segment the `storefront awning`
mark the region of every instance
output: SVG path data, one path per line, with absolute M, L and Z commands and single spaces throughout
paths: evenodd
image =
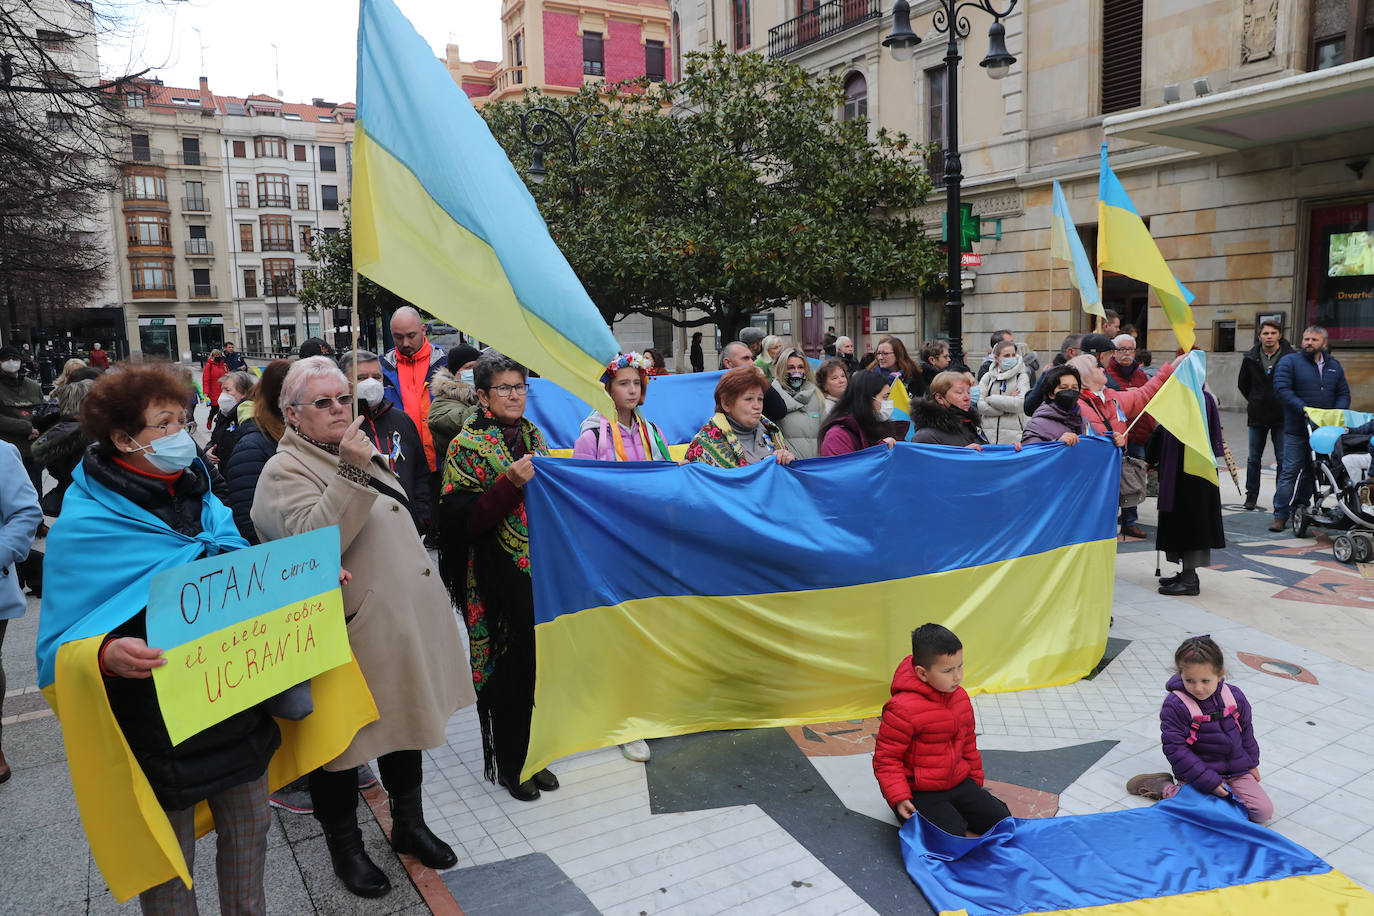
M 1146 110 L 1108 117 L 1104 122 L 1105 136 L 1132 140 L 1208 154 L 1221 154 L 1351 131 L 1374 130 L 1374 57 L 1323 70 L 1297 75 Z

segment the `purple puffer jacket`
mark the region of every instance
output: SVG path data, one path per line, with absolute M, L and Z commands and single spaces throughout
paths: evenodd
M 1084 423 L 1082 415 L 1077 406 L 1071 411 L 1064 411 L 1050 400 L 1046 400 L 1034 413 L 1030 420 L 1026 422 L 1021 440 L 1023 444 L 1038 442 L 1056 442 L 1066 431 L 1080 435 L 1084 434 Z
M 1210 793 L 1228 777 L 1239 775 L 1259 765 L 1259 749 L 1254 736 L 1251 706 L 1241 691 L 1232 684 L 1231 688 L 1241 720 L 1239 727 L 1233 717 L 1227 716 L 1201 724 L 1196 742 L 1190 746 L 1186 743 L 1190 733 L 1191 716 L 1182 700 L 1171 693 L 1165 700 L 1160 713 L 1163 750 L 1176 778 L 1191 785 L 1200 792 Z M 1222 712 L 1223 706 L 1220 685 L 1212 696 L 1198 704 L 1204 714 Z M 1184 690 L 1183 679 L 1175 673 L 1166 684 L 1167 691 Z

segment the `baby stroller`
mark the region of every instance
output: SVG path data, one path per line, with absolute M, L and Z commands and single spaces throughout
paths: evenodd
M 1306 408 L 1313 472 L 1313 496 L 1310 506 L 1295 506 L 1290 518 L 1290 527 L 1297 537 L 1306 537 L 1311 526 L 1341 532 L 1333 537 L 1333 557 L 1340 562 L 1367 562 L 1374 558 L 1374 481 L 1367 473 L 1359 479 L 1353 479 L 1342 459 L 1348 453 L 1369 451 L 1369 436 L 1351 435 L 1348 430 L 1374 420 L 1374 414 L 1338 409 Z

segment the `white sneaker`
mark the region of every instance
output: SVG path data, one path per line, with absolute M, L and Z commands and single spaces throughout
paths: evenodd
M 641 762 L 645 762 L 649 761 L 651 754 L 650 750 L 646 742 L 642 739 L 638 739 L 619 746 L 624 756 L 631 761 Z

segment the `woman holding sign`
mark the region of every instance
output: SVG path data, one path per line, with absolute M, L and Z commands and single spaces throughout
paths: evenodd
M 390 796 L 393 850 L 414 855 L 429 868 L 450 868 L 458 860 L 451 848 L 432 833 L 424 821 L 421 798 L 422 750 L 446 744 L 445 728 L 452 713 L 474 700 L 471 684 L 451 664 L 463 651 L 452 608 L 413 523 L 402 486 L 353 416 L 349 381 L 329 357 L 315 356 L 297 361 L 285 375 L 280 401 L 287 428 L 258 480 L 251 516 L 264 542 L 332 525 L 339 526 L 343 566 L 353 577 L 343 588 L 344 611 L 350 645 L 378 708 L 379 719 L 362 728 L 344 753 L 309 776 L 314 815 L 321 823 L 336 875 L 355 895 L 379 897 L 391 890 L 388 878 L 365 853 L 356 815 L 358 792 L 355 768 L 376 757 L 382 783 Z
M 542 432 L 524 416 L 528 389 L 525 366 L 489 350 L 474 365 L 474 382 L 481 408 L 452 440 L 444 463 L 441 502 L 440 547 L 445 562 L 466 573 L 452 584 L 456 602 L 465 609 L 470 646 L 471 677 L 476 689 L 487 780 L 500 783 L 516 800 L 533 801 L 560 786 L 554 774 L 544 768 L 522 783 L 519 778 L 527 756 L 535 685 L 534 606 L 523 486 L 536 474 L 531 457 L 548 455 Z
M 122 739 L 171 825 L 189 874 L 196 836 L 196 805 L 207 800 L 219 835 L 216 866 L 222 912 L 264 912 L 263 882 L 269 821 L 267 766 L 282 739 L 277 723 L 258 706 L 239 712 L 175 745 L 169 738 L 151 676 L 165 662 L 161 648 L 146 644 L 148 587 L 154 574 L 206 556 L 246 547 L 227 509 L 210 491 L 210 476 L 189 433 L 185 385 L 170 369 L 135 366 L 97 380 L 80 409 L 82 429 L 96 445 L 81 460 L 48 541 L 49 554 L 71 562 L 50 565 L 38 636 L 39 679 L 61 717 L 73 779 L 93 851 L 117 896 L 131 860 L 149 858 L 138 845 L 140 824 L 111 814 L 140 784 L 137 770 L 122 780 L 109 775 L 109 785 L 92 785 L 87 756 L 95 756 L 78 739 L 101 714 L 102 700 L 81 691 L 102 685 L 118 732 L 103 732 L 95 750 L 106 751 Z M 153 886 L 137 881 L 143 913 L 195 912 L 195 894 L 180 877 Z M 96 818 L 86 801 L 93 793 L 102 796 Z M 106 857 L 112 832 L 121 854 Z M 116 753 L 114 767 L 128 764 Z

